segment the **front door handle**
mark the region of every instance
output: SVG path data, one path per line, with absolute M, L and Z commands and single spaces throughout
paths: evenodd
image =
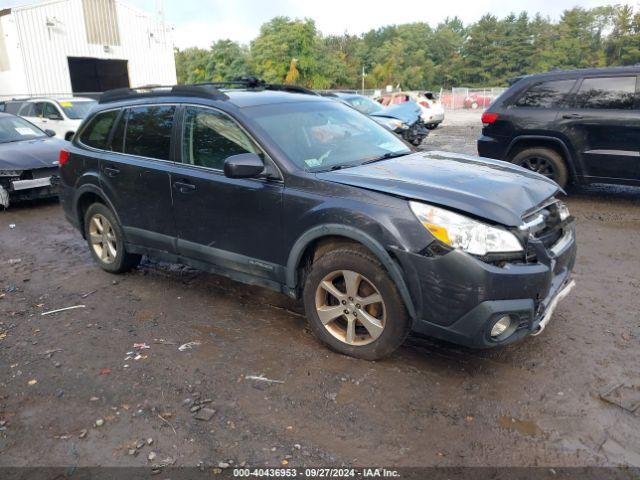
M 190 183 L 182 181 L 175 181 L 177 182 L 173 182 L 173 187 L 179 191 L 181 193 L 185 194 L 190 193 L 196 190 L 196 186 Z
M 563 114 L 562 117 L 564 119 L 581 119 L 583 118 L 582 115 L 574 113 L 569 113 L 571 114 Z
M 104 169 L 105 174 L 110 177 L 114 177 L 118 175 L 120 172 L 120 170 L 118 168 L 110 166 L 105 166 Z

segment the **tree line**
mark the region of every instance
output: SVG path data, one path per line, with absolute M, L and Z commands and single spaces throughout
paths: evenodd
M 313 20 L 277 17 L 262 25 L 258 36 L 246 46 L 230 40 L 217 40 L 209 49 L 191 48 L 175 51 L 178 82 L 183 83 L 229 80 L 244 75 L 254 75 L 272 83 L 289 83 L 320 89 L 361 87 L 363 66 L 365 71 L 365 88 L 379 88 L 388 85 L 400 85 L 406 89 L 422 89 L 449 88 L 453 86 L 504 86 L 510 78 L 520 75 L 560 69 L 629 65 L 640 63 L 640 14 L 627 4 L 588 9 L 577 7 L 564 11 L 557 23 L 539 14 L 532 17 L 525 12 L 509 15 L 501 19 L 488 13 L 474 23 L 466 25 L 456 17 L 446 19 L 434 28 L 423 22 L 386 26 L 358 35 L 321 35 Z

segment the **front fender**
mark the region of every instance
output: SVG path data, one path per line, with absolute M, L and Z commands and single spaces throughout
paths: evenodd
M 397 263 L 380 243 L 364 232 L 354 227 L 338 224 L 325 224 L 313 227 L 302 234 L 291 248 L 286 267 L 286 285 L 291 290 L 295 290 L 298 284 L 298 268 L 303 255 L 307 247 L 314 241 L 322 237 L 337 236 L 349 238 L 362 244 L 373 253 L 386 269 L 397 287 L 405 303 L 408 312 L 412 319 L 417 318 L 415 306 L 410 294 L 402 271 Z

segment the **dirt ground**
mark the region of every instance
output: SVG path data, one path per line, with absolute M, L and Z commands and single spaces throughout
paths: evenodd
M 297 303 L 262 288 L 244 286 L 211 274 L 146 260 L 132 273 L 115 277 L 96 268 L 80 235 L 66 222 L 58 202 L 44 202 L 15 206 L 0 215 L 0 466 L 144 466 L 167 460 L 179 465 L 243 464 L 254 466 L 350 465 L 429 466 L 515 465 L 519 466 L 640 465 L 640 407 L 635 414 L 601 399 L 600 395 L 621 384 L 640 389 L 640 188 L 593 187 L 572 190 L 567 201 L 577 221 L 579 256 L 575 272 L 577 287 L 560 305 L 544 334 L 502 349 L 475 351 L 423 338 L 411 338 L 392 358 L 374 363 L 332 354 L 312 337 Z M 479 126 L 479 113 L 452 114 L 426 141 L 424 148 L 474 152 Z M 45 316 L 42 312 L 77 305 L 83 307 Z M 259 375 L 278 382 L 250 379 Z M 180 352 L 180 344 L 197 342 Z M 135 343 L 144 343 L 150 348 L 136 349 Z

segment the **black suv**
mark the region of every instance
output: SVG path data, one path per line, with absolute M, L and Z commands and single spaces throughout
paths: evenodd
M 640 67 L 627 67 L 566 71 L 555 71 L 522 77 L 492 104 L 482 117 L 484 128 L 477 143 L 480 156 L 510 161 L 551 178 L 563 187 L 568 183 L 607 183 L 640 185 Z
M 560 189 L 549 179 L 508 163 L 440 152 L 417 152 L 382 126 L 348 106 L 323 97 L 288 91 L 290 87 L 243 82 L 233 89 L 216 84 L 107 92 L 60 158 L 64 210 L 69 221 L 81 231 L 97 264 L 106 271 L 117 273 L 136 267 L 143 253 L 170 262 L 179 262 L 302 298 L 311 327 L 318 337 L 337 351 L 362 358 L 377 359 L 397 349 L 411 329 L 465 345 L 483 347 L 507 344 L 544 329 L 557 303 L 573 286 L 570 276 L 576 253 L 573 222 L 565 206 L 554 197 Z

